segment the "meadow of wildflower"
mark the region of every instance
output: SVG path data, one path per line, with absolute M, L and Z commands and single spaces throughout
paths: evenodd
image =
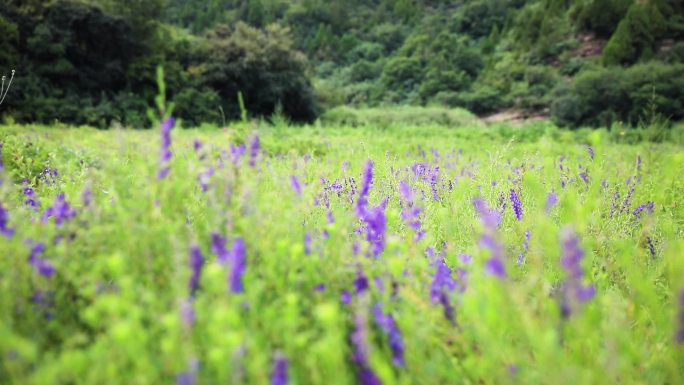
M 554 129 L 541 129 L 533 139 L 511 128 L 462 127 L 435 126 L 375 128 L 254 126 L 242 123 L 223 130 L 179 130 L 169 118 L 156 130 L 140 131 L 12 126 L 0 127 L 2 170 L 0 176 L 0 384 L 463 384 L 674 384 L 684 382 L 684 209 L 684 154 L 681 146 L 667 143 L 627 145 L 613 143 L 605 131 L 595 131 L 581 141 Z

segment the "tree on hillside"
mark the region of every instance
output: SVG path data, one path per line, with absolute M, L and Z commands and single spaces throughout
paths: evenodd
M 219 26 L 209 34 L 203 60 L 206 64 L 206 69 L 203 75 L 207 84 L 217 91 L 223 100 L 227 101 L 228 112 L 234 117 L 239 115 L 237 99 L 238 91 L 244 95 L 245 104 L 250 113 L 258 115 L 272 115 L 278 105 L 282 106 L 282 111 L 295 121 L 312 121 L 316 116 L 316 112 L 311 84 L 307 76 L 307 60 L 303 54 L 295 50 L 288 29 L 275 25 L 269 25 L 264 32 L 242 23 L 238 23 L 233 30 L 226 26 Z

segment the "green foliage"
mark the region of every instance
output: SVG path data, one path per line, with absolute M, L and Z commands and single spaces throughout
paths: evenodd
M 295 121 L 305 122 L 315 120 L 316 110 L 310 80 L 306 77 L 307 63 L 305 56 L 294 50 L 288 30 L 277 25 L 269 25 L 265 31 L 258 30 L 243 23 L 238 23 L 233 31 L 222 26 L 212 31 L 208 38 L 206 46 L 201 54 L 206 67 L 203 76 L 207 85 L 216 90 L 223 100 L 227 102 L 226 110 L 227 116 L 233 119 L 239 117 L 237 94 L 241 92 L 244 98 L 244 104 L 248 111 L 256 116 L 269 116 L 274 112 L 277 105 L 281 104 L 285 114 Z
M 518 127 L 508 125 L 455 127 L 440 125 L 377 127 L 262 127 L 263 150 L 252 168 L 246 155 L 234 162 L 221 155 L 239 142 L 233 130 L 173 130 L 171 172 L 163 181 L 155 178 L 160 133 L 26 126 L 0 127 L 6 166 L 17 151 L 32 157 L 50 153 L 50 164 L 60 175 L 49 183 L 29 181 L 38 201 L 36 207 L 27 206 L 22 183 L 0 172 L 4 230 L 11 227 L 14 235 L 0 234 L 0 379 L 7 385 L 80 384 L 162 384 L 192 382 L 199 384 L 271 384 L 277 357 L 288 360 L 288 384 L 351 384 L 359 384 L 359 362 L 350 358 L 362 348 L 368 363 L 361 368 L 377 374 L 385 384 L 547 384 L 681 383 L 684 352 L 675 337 L 682 327 L 680 295 L 684 289 L 682 178 L 682 146 L 670 144 L 613 144 L 605 130 L 560 131 L 545 121 Z M 364 195 L 382 221 L 383 249 L 377 257 L 366 258 L 374 240 L 360 233 L 358 196 L 367 160 L 373 160 L 373 179 Z M 233 253 L 225 264 L 217 256 L 216 235 L 226 238 L 229 250 L 238 238 L 244 240 L 246 268 L 242 277 L 243 291 L 231 290 L 228 280 L 237 263 Z M 30 251 L 39 242 L 45 246 L 39 260 L 56 268 L 49 278 L 38 272 Z M 487 203 L 498 223 L 488 228 L 472 203 L 475 197 Z M 486 261 L 499 257 L 508 275 L 502 280 L 488 273 Z M 405 214 L 417 211 L 425 235 L 419 239 Z M 579 302 L 568 289 L 593 286 L 593 297 Z M 517 192 L 523 211 L 518 221 L 509 202 L 511 188 Z M 381 310 L 396 331 L 390 338 L 375 313 Z M 410 208 L 399 187 L 402 181 L 410 185 L 413 200 Z M 404 366 L 393 365 L 393 350 L 401 342 Z M 209 169 L 216 170 L 203 190 L 198 175 Z M 203 263 L 192 262 L 189 253 L 196 246 L 203 256 Z M 69 206 L 66 213 L 57 212 L 60 193 Z M 290 184 L 293 175 L 300 181 L 301 195 Z M 558 198 L 555 206 L 545 203 L 551 191 Z M 634 212 L 649 201 L 653 211 Z M 348 304 L 339 299 L 345 291 L 352 293 Z M 485 248 L 494 241 L 498 256 Z M 354 290 L 366 277 L 368 288 Z M 447 281 L 435 301 L 441 278 Z M 444 307 L 453 305 L 453 321 Z M 69 218 L 57 223 L 59 213 Z
M 684 118 L 682 102 L 684 98 L 684 65 L 680 64 L 672 66 L 659 63 L 646 63 L 624 69 L 620 68 L 601 68 L 584 71 L 577 76 L 570 86 L 558 88 L 552 104 L 552 113 L 558 124 L 574 126 L 610 126 L 614 122 L 620 121 L 629 124 L 637 124 L 649 106 L 653 106 L 659 112 L 669 119 L 676 121 Z
M 602 60 L 605 65 L 633 64 L 642 57 L 649 58 L 653 56 L 654 46 L 658 40 L 667 29 L 666 19 L 661 12 L 656 2 L 650 2 L 646 3 L 636 2 L 629 9 L 626 16 L 619 24 L 616 31 L 607 44 L 603 53 Z
M 634 0 L 584 0 L 582 1 L 577 1 L 571 12 L 572 16 L 576 21 L 581 29 L 592 32 L 602 37 L 610 37 L 627 12 Z
M 253 118 L 269 118 L 280 103 L 284 115 L 294 122 L 312 122 L 321 109 L 343 104 L 368 108 L 384 104 L 460 106 L 482 115 L 509 107 L 535 114 L 547 114 L 553 102 L 564 116 L 585 114 L 571 96 L 563 95 L 555 101 L 550 91 L 600 63 L 608 67 L 628 66 L 653 60 L 674 64 L 682 62 L 681 42 L 684 37 L 684 5 L 679 0 L 577 0 L 445 0 L 421 2 L 413 0 L 341 1 L 303 0 L 207 0 L 198 5 L 197 0 L 50 0 L 10 0 L 0 11 L 0 64 L 20 70 L 11 104 L 4 106 L 2 115 L 20 122 L 65 122 L 106 127 L 120 124 L 139 127 L 149 126 L 144 111 L 155 103 L 156 87 L 155 70 L 160 64 L 165 68 L 169 100 L 178 102 L 177 116 L 190 125 L 241 118 L 236 93 L 242 92 L 246 106 Z M 608 121 L 622 113 L 589 109 L 591 122 Z

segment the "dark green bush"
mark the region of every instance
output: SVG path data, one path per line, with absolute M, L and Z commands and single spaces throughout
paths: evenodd
M 660 114 L 674 121 L 684 118 L 684 64 L 670 65 L 654 62 L 653 63 L 641 64 L 628 68 L 604 68 L 592 69 L 579 74 L 570 85 L 557 87 L 554 92 L 551 110 L 554 119 L 559 125 L 576 127 L 581 126 L 610 126 L 613 122 L 620 121 L 630 125 L 636 125 L 642 119 L 650 106 Z

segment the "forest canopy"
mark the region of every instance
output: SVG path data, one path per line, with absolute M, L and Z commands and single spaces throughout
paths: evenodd
M 189 127 L 204 122 L 220 123 L 240 117 L 237 93 L 243 94 L 246 108 L 253 117 L 268 117 L 277 112 L 296 122 L 312 122 L 324 110 L 339 105 L 370 107 L 401 104 L 418 106 L 437 105 L 466 108 L 482 116 L 511 108 L 529 115 L 551 116 L 557 123 L 570 127 L 608 125 L 616 121 L 636 124 L 649 104 L 672 121 L 684 118 L 684 5 L 678 0 L 513 0 L 436 0 L 432 1 L 392 0 L 359 1 L 285 0 L 8 0 L 0 12 L 0 70 L 18 70 L 13 88 L 0 113 L 19 122 L 61 122 L 108 127 L 115 123 L 139 128 L 149 124 L 145 115 L 156 94 L 155 72 L 158 65 L 165 67 L 168 97 L 176 103 L 176 113 Z

